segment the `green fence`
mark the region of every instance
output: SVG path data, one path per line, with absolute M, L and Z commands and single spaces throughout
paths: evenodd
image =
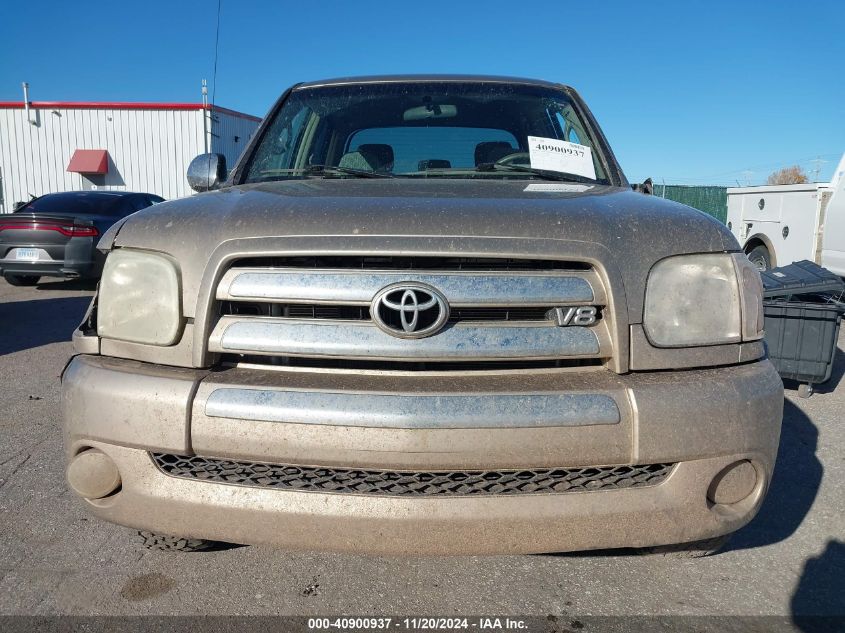
M 726 187 L 714 186 L 695 186 L 654 184 L 654 195 L 682 203 L 704 212 L 716 218 L 725 223 L 727 219 L 727 198 Z

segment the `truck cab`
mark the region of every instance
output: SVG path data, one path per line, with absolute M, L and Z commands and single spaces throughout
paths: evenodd
M 831 197 L 827 209 L 822 246 L 821 261 L 822 265 L 840 276 L 845 278 L 845 154 L 841 160 L 835 171 L 830 183 Z

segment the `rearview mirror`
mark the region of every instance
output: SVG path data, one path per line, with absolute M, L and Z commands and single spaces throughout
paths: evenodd
M 202 192 L 217 189 L 226 178 L 227 174 L 225 155 L 214 153 L 200 154 L 192 160 L 187 171 L 187 179 L 190 187 L 197 192 Z
M 451 118 L 457 116 L 457 108 L 453 105 L 427 104 L 422 106 L 411 108 L 404 111 L 403 116 L 403 121 L 415 121 L 436 118 Z

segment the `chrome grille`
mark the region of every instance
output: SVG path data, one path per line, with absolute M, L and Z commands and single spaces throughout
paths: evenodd
M 305 319 L 371 320 L 369 306 L 328 305 L 306 304 L 285 304 L 258 302 L 227 301 L 222 304 L 222 314 L 244 316 L 281 316 L 286 318 Z M 464 321 L 552 321 L 553 317 L 549 313 L 551 307 L 469 307 L 451 309 L 449 321 L 454 323 Z
M 675 465 L 671 463 L 561 468 L 490 470 L 398 471 L 309 466 L 231 460 L 157 453 L 150 454 L 160 471 L 175 477 L 250 487 L 328 493 L 391 496 L 479 496 L 562 493 L 617 490 L 657 485 L 666 479 Z
M 515 258 L 396 256 L 380 256 L 321 255 L 317 256 L 267 257 L 245 258 L 240 260 L 234 265 L 239 268 L 256 267 L 317 269 L 376 270 L 436 270 L 459 271 L 538 271 L 550 270 L 573 271 L 587 271 L 592 268 L 588 263 L 573 261 L 527 259 Z
M 292 358 L 394 363 L 560 362 L 609 359 L 612 355 L 610 331 L 603 310 L 607 304 L 605 290 L 598 273 L 585 263 L 496 258 L 319 256 L 286 258 L 248 259 L 237 262 L 223 275 L 216 289 L 218 313 L 208 340 L 208 351 L 230 357 L 265 357 L 275 365 Z M 442 293 L 450 306 L 449 320 L 442 330 L 427 337 L 411 340 L 393 336 L 375 326 L 369 305 L 381 289 L 398 282 L 427 284 Z M 553 316 L 555 307 L 595 306 L 600 317 L 597 324 L 558 326 Z

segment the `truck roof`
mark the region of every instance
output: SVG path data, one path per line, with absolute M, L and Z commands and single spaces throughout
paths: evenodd
M 558 89 L 570 87 L 562 84 L 542 80 L 516 77 L 461 74 L 408 74 L 406 75 L 381 75 L 344 77 L 313 81 L 298 84 L 295 89 L 299 89 L 337 85 L 379 83 L 434 82 L 468 82 L 499 83 L 532 85 Z

